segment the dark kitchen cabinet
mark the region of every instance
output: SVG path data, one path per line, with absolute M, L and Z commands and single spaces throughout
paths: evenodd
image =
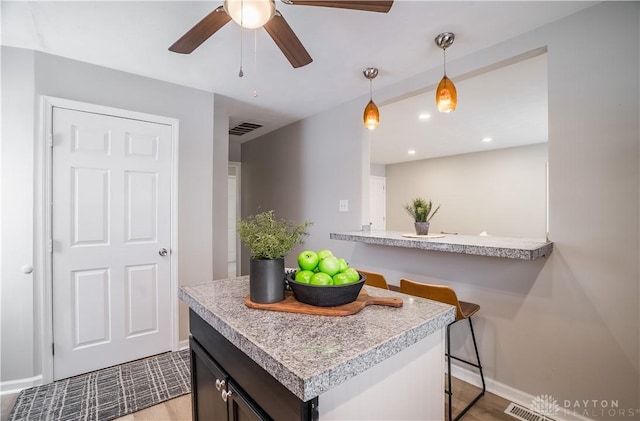
M 200 345 L 197 341 L 192 338 L 190 339 L 192 384 L 192 401 L 193 419 L 201 421 L 260 421 L 271 420 L 233 381 Z
M 190 310 L 190 330 L 192 403 L 193 421 L 259 421 L 282 420 L 318 421 L 317 398 L 304 402 L 292 393 L 261 367 L 213 328 L 192 310 Z
M 226 386 L 228 383 L 228 376 L 224 372 L 213 360 L 196 341 L 191 338 L 190 341 L 191 365 L 192 399 L 193 420 L 227 420 L 227 403 L 222 398 L 222 391 L 226 391 Z

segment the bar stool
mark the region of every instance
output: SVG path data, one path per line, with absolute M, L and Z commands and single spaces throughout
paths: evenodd
M 445 354 L 447 358 L 447 377 L 448 383 L 445 392 L 448 396 L 448 417 L 449 421 L 458 421 L 484 394 L 486 389 L 484 377 L 479 355 L 471 317 L 480 310 L 480 305 L 463 301 L 459 301 L 454 290 L 446 286 L 421 283 L 402 278 L 400 281 L 400 292 L 437 301 L 455 306 L 457 310 L 456 319 L 447 326 L 446 335 L 446 350 Z M 479 369 L 482 385 L 482 390 L 456 417 L 452 419 L 452 396 L 451 373 L 451 358 Z M 476 356 L 477 364 L 452 355 L 450 352 L 450 327 L 455 323 L 464 319 L 468 320 Z
M 365 275 L 366 275 L 365 285 L 367 285 L 384 289 L 389 289 L 389 287 L 384 276 L 379 273 L 373 272 L 357 269 L 357 271 Z

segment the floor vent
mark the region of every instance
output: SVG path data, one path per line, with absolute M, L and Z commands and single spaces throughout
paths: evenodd
M 230 135 L 241 136 L 262 127 L 262 125 L 254 123 L 243 122 L 234 127 L 228 130 Z
M 522 421 L 554 421 L 553 419 L 536 413 L 524 407 L 514 403 L 510 403 L 504 412 L 512 417 Z

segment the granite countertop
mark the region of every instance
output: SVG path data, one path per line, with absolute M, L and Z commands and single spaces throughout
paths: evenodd
M 249 295 L 249 278 L 247 276 L 213 281 L 197 285 L 181 287 L 179 297 L 194 311 L 227 339 L 251 358 L 304 402 L 314 398 L 386 359 L 451 323 L 455 317 L 455 307 L 407 295 L 368 286 L 363 286 L 371 296 L 386 296 L 403 297 L 404 306 L 400 308 L 371 305 L 354 315 L 338 317 L 309 315 L 261 310 L 248 308 L 244 303 L 244 297 Z
M 361 231 L 355 231 L 339 233 L 330 233 L 330 239 L 350 241 L 372 244 L 396 247 L 412 248 L 445 252 L 526 260 L 533 260 L 550 254 L 553 249 L 553 243 L 543 239 L 516 238 L 508 237 L 461 235 L 447 234 L 439 238 L 415 238 L 402 236 L 406 233 L 391 231 L 373 230 L 369 232 Z

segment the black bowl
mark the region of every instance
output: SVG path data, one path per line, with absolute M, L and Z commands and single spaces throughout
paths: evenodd
M 293 292 L 296 299 L 300 302 L 316 306 L 325 307 L 334 307 L 350 303 L 356 300 L 365 282 L 366 278 L 364 274 L 360 273 L 360 280 L 354 283 L 341 285 L 328 285 L 326 286 L 301 283 L 295 281 L 295 272 L 287 274 L 286 278 L 290 287 Z

